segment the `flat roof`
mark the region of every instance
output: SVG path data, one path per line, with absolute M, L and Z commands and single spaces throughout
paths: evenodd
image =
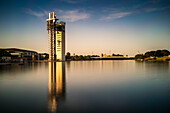
M 32 52 L 37 53 L 39 52 L 28 50 L 24 49 L 12 48 L 0 48 L 0 49 L 5 50 L 20 51 L 23 52 Z

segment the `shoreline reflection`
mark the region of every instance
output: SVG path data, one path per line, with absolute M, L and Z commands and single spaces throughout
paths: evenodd
M 49 62 L 49 86 L 48 101 L 48 108 L 49 112 L 52 112 L 53 113 L 57 111 L 59 104 L 59 100 L 64 99 L 65 99 L 65 90 L 66 92 L 65 88 L 66 90 L 65 79 L 66 79 L 65 76 L 65 62 Z

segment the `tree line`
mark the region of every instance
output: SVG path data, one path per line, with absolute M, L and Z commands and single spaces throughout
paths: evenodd
M 162 50 L 150 51 L 149 51 L 144 54 L 137 54 L 135 57 L 135 59 L 142 59 L 151 57 L 155 58 L 158 57 L 162 57 L 170 55 L 170 52 L 167 50 L 166 49 Z
M 87 55 L 85 56 L 81 55 L 77 55 L 71 56 L 71 55 L 68 51 L 66 55 L 66 60 L 92 60 L 92 57 L 100 57 L 97 55 Z

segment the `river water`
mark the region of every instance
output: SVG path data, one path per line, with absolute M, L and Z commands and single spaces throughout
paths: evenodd
M 157 112 L 161 113 L 166 112 L 168 113 L 170 108 L 170 62 L 138 62 L 131 60 L 108 60 L 102 61 L 76 61 L 64 62 L 30 63 L 22 65 L 2 66 L 0 68 L 0 113 L 69 113 L 119 113 L 121 112 L 130 113 L 134 112 L 139 113 L 146 113 Z

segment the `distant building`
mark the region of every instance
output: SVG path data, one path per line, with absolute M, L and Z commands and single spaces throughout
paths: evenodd
M 52 12 L 50 13 L 49 14 L 49 19 L 45 20 L 47 21 L 47 28 L 49 36 L 49 60 L 55 60 L 57 59 L 61 61 L 65 61 L 65 22 L 57 22 L 59 19 L 56 18 L 56 13 Z M 57 37 L 57 41 L 56 39 Z M 57 43 L 57 47 L 56 45 Z
M 22 49 L 14 48 L 8 48 L 4 49 L 0 49 L 3 50 L 3 51 L 8 53 L 11 55 L 8 57 L 11 57 L 11 61 L 18 61 L 33 60 L 37 60 L 38 58 L 38 53 L 35 51 L 26 50 Z M 2 57 L 3 59 L 3 56 Z
M 41 60 L 48 60 L 49 58 L 49 54 L 45 53 L 39 53 L 38 55 L 38 59 Z
M 2 56 L 1 58 L 3 62 L 7 62 L 11 61 L 11 57 L 9 56 Z
M 103 57 L 108 57 L 108 55 L 107 54 L 103 54 Z
M 13 62 L 22 62 L 27 61 L 29 60 L 25 57 L 15 57 L 10 60 Z
M 123 55 L 119 54 L 114 54 L 113 52 L 112 56 L 119 56 L 123 57 Z
M 104 54 L 103 53 L 99 56 L 101 57 L 108 58 L 108 57 L 117 58 L 124 58 L 124 56 L 120 54 L 114 54 L 110 55 Z

